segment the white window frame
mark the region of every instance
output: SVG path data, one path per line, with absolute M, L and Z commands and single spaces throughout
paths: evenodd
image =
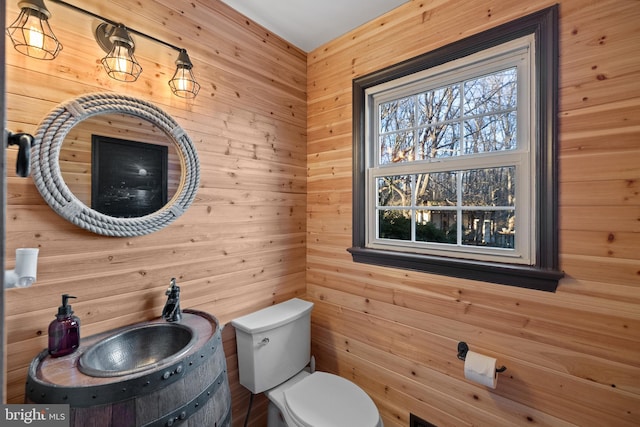
M 535 160 L 531 148 L 536 134 L 532 124 L 536 122 L 534 101 L 535 83 L 532 77 L 535 73 L 535 51 L 534 36 L 530 34 L 520 38 L 457 60 L 369 88 L 365 90 L 366 103 L 365 107 L 366 173 L 367 239 L 366 246 L 375 249 L 388 249 L 438 255 L 442 255 L 486 261 L 510 262 L 530 265 L 535 262 L 535 252 L 532 246 L 535 234 L 535 218 L 536 206 L 534 182 Z M 454 171 L 495 167 L 516 166 L 515 244 L 513 249 L 496 248 L 382 239 L 378 237 L 378 219 L 376 178 L 384 176 Z M 378 112 L 381 104 L 503 70 L 508 68 L 517 68 L 517 148 L 513 150 L 399 163 L 380 166 Z M 461 227 L 462 210 L 458 207 L 458 232 Z

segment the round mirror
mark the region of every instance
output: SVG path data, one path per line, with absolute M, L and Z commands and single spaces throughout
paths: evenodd
M 32 173 L 36 186 L 47 203 L 62 217 L 83 228 L 99 234 L 122 237 L 144 235 L 167 226 L 182 214 L 193 202 L 199 185 L 199 164 L 194 145 L 186 133 L 171 117 L 155 106 L 143 100 L 112 93 L 100 93 L 86 95 L 61 104 L 48 115 L 39 126 L 32 149 Z

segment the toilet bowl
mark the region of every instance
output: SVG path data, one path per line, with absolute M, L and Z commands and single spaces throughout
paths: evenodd
M 383 423 L 374 402 L 359 386 L 344 378 L 330 373 L 315 371 L 310 367 L 310 313 L 314 303 L 295 298 L 233 320 L 231 324 L 235 327 L 240 379 L 241 384 L 255 394 L 264 392 L 270 402 L 269 408 L 268 427 L 382 427 Z
M 347 379 L 329 373 L 317 371 L 313 373 L 303 371 L 285 383 L 265 392 L 270 402 L 268 427 L 382 427 L 383 425 L 376 407 L 371 398 L 359 387 Z

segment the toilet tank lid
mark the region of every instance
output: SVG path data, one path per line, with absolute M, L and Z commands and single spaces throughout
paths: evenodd
M 280 326 L 295 320 L 309 313 L 313 307 L 313 303 L 295 298 L 257 311 L 230 321 L 235 328 L 250 334 L 260 333 Z

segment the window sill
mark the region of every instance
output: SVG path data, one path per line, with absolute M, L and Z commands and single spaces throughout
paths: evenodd
M 443 257 L 431 256 L 421 254 L 400 252 L 359 247 L 352 247 L 347 249 L 352 255 L 354 262 L 369 264 L 379 266 L 399 268 L 435 274 L 532 289 L 551 292 L 555 292 L 559 281 L 565 274 L 561 271 L 543 269 L 538 267 L 513 264 L 477 261 Z

